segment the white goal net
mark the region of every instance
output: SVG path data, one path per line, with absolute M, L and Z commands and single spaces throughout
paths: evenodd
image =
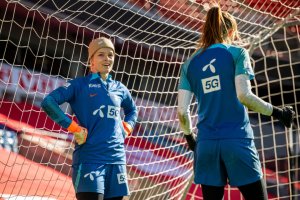
M 88 74 L 87 57 L 87 46 L 92 39 L 101 36 L 110 37 L 116 46 L 116 59 L 112 74 L 114 79 L 119 80 L 129 88 L 139 110 L 138 122 L 132 135 L 126 139 L 126 151 L 128 175 L 131 194 L 129 199 L 140 200 L 202 199 L 201 186 L 193 184 L 193 154 L 188 149 L 179 126 L 176 112 L 177 108 L 177 88 L 181 64 L 193 53 L 200 36 L 199 31 L 205 19 L 206 12 L 209 7 L 209 0 L 100 0 L 96 1 L 50 0 L 0 0 L 0 199 L 76 199 L 71 180 L 71 166 L 74 143 L 72 136 L 48 118 L 40 108 L 40 102 L 49 92 L 73 78 Z M 251 123 L 254 129 L 256 146 L 259 152 L 267 185 L 269 199 L 300 199 L 300 138 L 299 134 L 300 82 L 300 0 L 219 0 L 222 10 L 228 11 L 236 18 L 241 37 L 240 44 L 249 50 L 256 77 L 252 83 L 254 92 L 260 97 L 276 106 L 291 105 L 297 114 L 292 129 L 286 129 L 274 119 L 250 112 Z M 243 199 L 237 189 L 227 186 L 224 199 Z M 197 102 L 192 103 L 192 118 L 195 126 L 196 120 Z M 69 106 L 65 103 L 62 107 L 65 112 L 72 116 Z

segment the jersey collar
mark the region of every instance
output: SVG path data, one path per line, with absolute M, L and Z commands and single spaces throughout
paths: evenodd
M 90 80 L 98 79 L 98 78 L 102 81 L 103 81 L 100 76 L 99 73 L 92 73 L 91 76 Z M 112 80 L 112 76 L 109 74 L 106 80 L 106 82 L 110 82 Z

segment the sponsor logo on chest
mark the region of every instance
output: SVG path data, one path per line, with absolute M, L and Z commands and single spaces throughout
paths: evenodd
M 89 88 L 101 88 L 101 84 L 89 84 Z

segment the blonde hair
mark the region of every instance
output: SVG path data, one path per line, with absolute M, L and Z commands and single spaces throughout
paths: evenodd
M 203 48 L 203 51 L 211 45 L 216 43 L 231 42 L 231 38 L 228 35 L 230 30 L 234 31 L 233 32 L 233 39 L 238 39 L 239 37 L 236 21 L 232 15 L 226 12 L 222 12 L 221 8 L 218 6 L 213 6 L 208 12 L 206 16 L 206 20 L 203 26 L 202 27 L 202 35 L 200 39 L 198 44 L 197 49 L 202 48 Z

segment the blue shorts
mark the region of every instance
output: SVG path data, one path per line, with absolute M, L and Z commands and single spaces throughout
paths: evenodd
M 228 180 L 231 186 L 240 186 L 255 182 L 256 181 L 261 179 L 263 174 L 262 173 L 261 165 L 257 151 L 255 147 L 254 141 L 251 139 L 224 139 L 222 140 L 208 140 L 198 141 L 194 157 L 194 168 L 195 178 L 194 180 L 196 184 L 201 184 L 213 186 L 222 186 L 226 185 Z
M 104 165 L 94 164 L 81 164 L 78 166 L 73 166 L 72 180 L 74 187 L 76 193 L 81 192 L 94 192 L 104 194 L 104 198 L 109 198 L 123 196 L 129 196 L 129 189 L 128 185 L 126 169 L 126 165 L 116 164 L 108 164 Z

